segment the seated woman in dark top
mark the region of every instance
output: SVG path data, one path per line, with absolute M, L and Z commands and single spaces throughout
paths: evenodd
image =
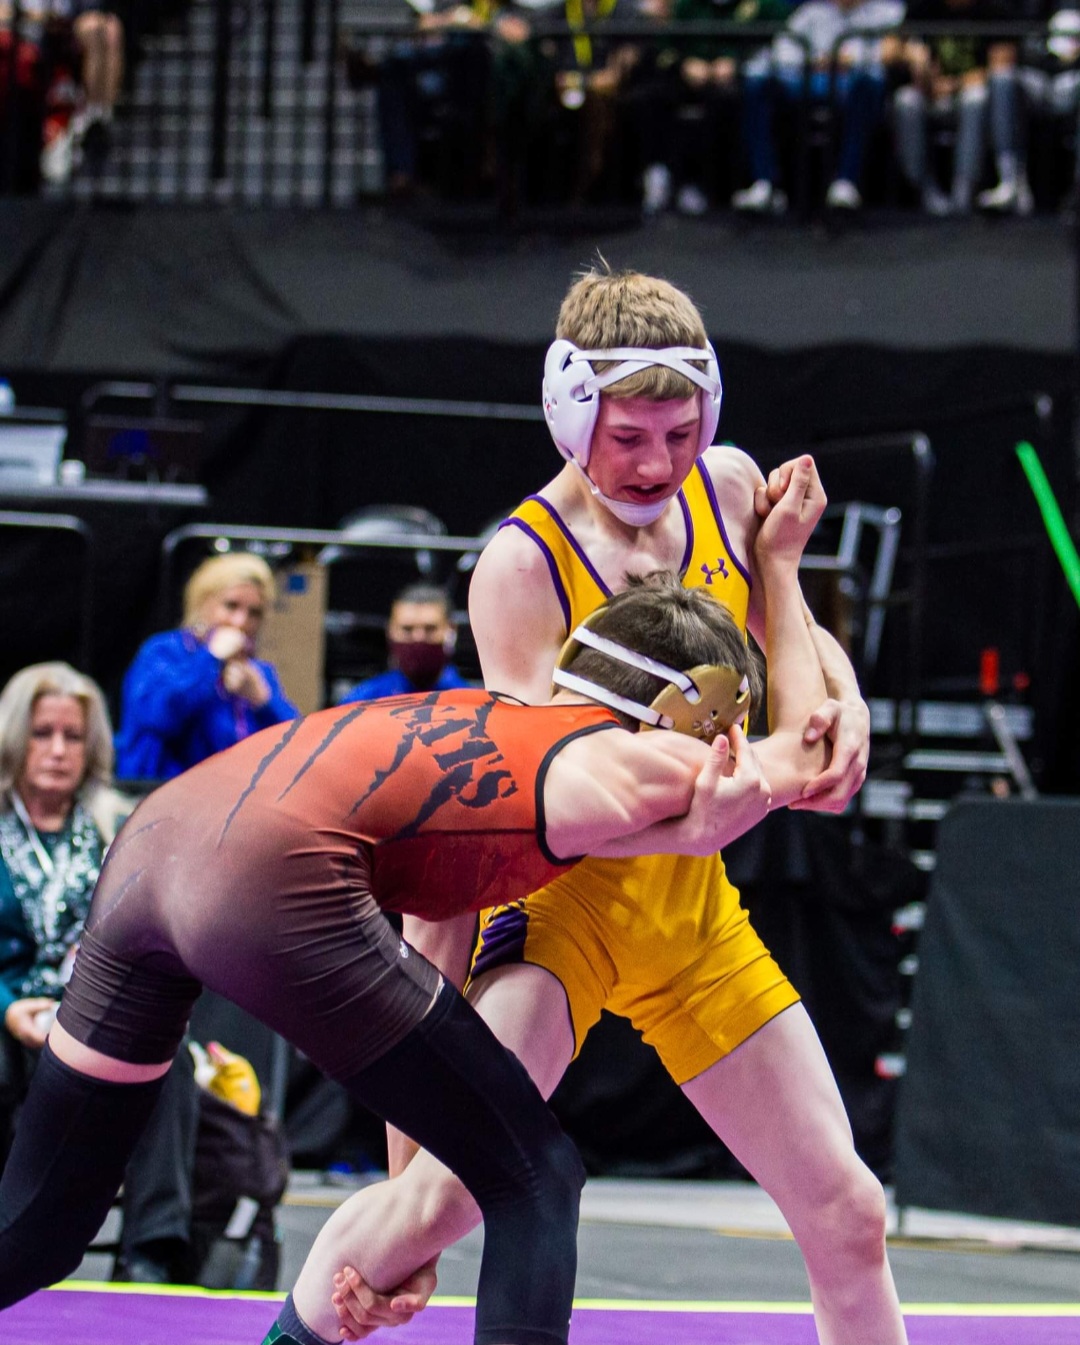
M 133 804 L 111 788 L 112 734 L 103 697 L 95 682 L 62 662 L 28 666 L 12 677 L 0 696 L 0 1115 L 0 1168 L 4 1162 L 18 1116 L 69 977 L 107 845 Z M 180 1277 L 190 1230 L 191 1188 L 198 1099 L 186 1051 L 170 1071 L 164 1095 L 125 1173 L 123 1230 L 116 1278 L 162 1281 Z

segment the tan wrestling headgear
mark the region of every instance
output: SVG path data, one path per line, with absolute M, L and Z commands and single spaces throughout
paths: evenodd
M 561 651 L 552 677 L 555 686 L 578 692 L 640 720 L 644 728 L 663 728 L 690 735 L 708 742 L 745 716 L 750 706 L 749 677 L 729 665 L 700 665 L 682 672 L 591 631 L 586 623 L 573 630 Z M 666 680 L 669 684 L 646 706 L 566 670 L 576 650 L 583 644 L 611 658 Z

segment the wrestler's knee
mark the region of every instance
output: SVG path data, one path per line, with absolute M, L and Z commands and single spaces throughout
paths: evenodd
M 428 1176 L 418 1197 L 409 1203 L 410 1224 L 425 1241 L 431 1240 L 446 1245 L 465 1236 L 481 1222 L 481 1213 L 477 1201 L 464 1183 L 448 1169 L 439 1164 L 436 1174 Z M 410 1179 L 411 1175 L 407 1168 L 404 1178 L 391 1178 L 390 1186 Z
M 885 1258 L 886 1202 L 881 1184 L 861 1161 L 852 1155 L 851 1160 L 836 1177 L 828 1198 L 812 1221 L 813 1231 L 809 1246 L 803 1249 L 809 1261 L 818 1261 L 828 1278 L 842 1278 L 880 1265 Z
M 576 1224 L 581 1193 L 585 1180 L 585 1170 L 575 1144 L 554 1124 L 537 1151 L 531 1194 L 537 1217 L 556 1223 L 571 1220 Z

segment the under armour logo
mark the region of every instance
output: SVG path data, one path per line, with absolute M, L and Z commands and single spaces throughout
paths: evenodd
M 702 564 L 700 568 L 701 572 L 705 577 L 705 583 L 707 586 L 712 584 L 713 576 L 718 574 L 726 579 L 729 575 L 724 558 L 718 558 L 718 562 L 716 567 L 710 567 L 707 562 Z

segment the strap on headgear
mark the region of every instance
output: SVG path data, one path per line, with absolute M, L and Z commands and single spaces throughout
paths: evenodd
M 573 631 L 561 650 L 553 676 L 553 685 L 578 692 L 641 721 L 643 727 L 674 730 L 708 742 L 745 716 L 749 708 L 750 690 L 747 676 L 729 665 L 698 665 L 684 673 L 594 632 L 583 623 Z M 566 670 L 566 666 L 582 644 L 609 657 L 663 679 L 668 682 L 648 707 Z

